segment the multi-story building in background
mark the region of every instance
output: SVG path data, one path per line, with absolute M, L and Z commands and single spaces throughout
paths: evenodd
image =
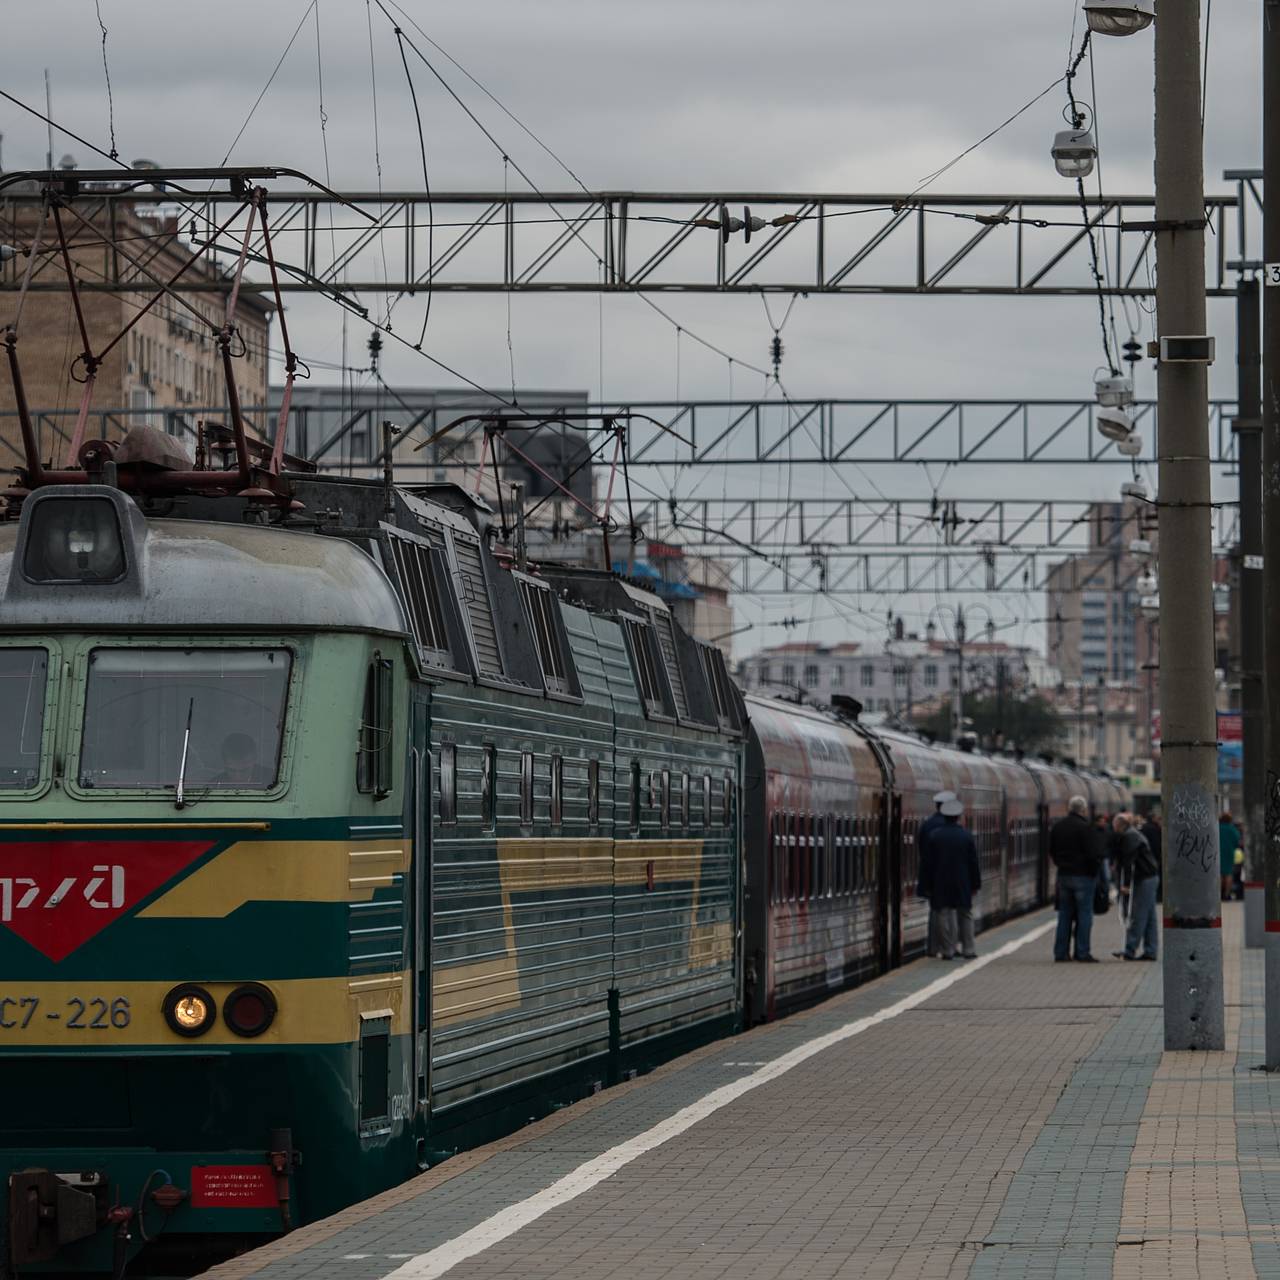
M 1061 669 L 1063 683 L 1055 697 L 1081 760 L 1096 762 L 1098 742 L 1105 740 L 1108 767 L 1130 769 L 1158 755 L 1158 741 L 1152 732 L 1159 713 L 1159 619 L 1141 607 L 1140 579 L 1147 570 L 1154 572 L 1158 563 L 1158 541 L 1154 510 L 1148 503 L 1094 503 L 1089 512 L 1090 549 L 1053 566 L 1047 583 L 1047 631 L 1049 659 Z M 1215 662 L 1220 674 L 1220 710 L 1232 709 L 1232 688 L 1238 689 L 1238 648 L 1232 633 L 1234 567 L 1227 555 L 1217 555 L 1214 567 Z M 1098 718 L 1098 704 L 1104 706 L 1105 716 Z
M 802 692 L 817 701 L 829 702 L 834 694 L 846 694 L 861 702 L 865 712 L 907 721 L 926 715 L 950 699 L 959 678 L 960 657 L 955 646 L 937 639 L 906 636 L 873 651 L 853 642 L 824 645 L 807 642 L 788 642 L 766 648 L 743 660 L 737 671 L 743 688 L 774 694 Z M 990 692 L 1004 688 L 1039 688 L 1057 683 L 1058 676 L 1032 648 L 989 641 L 964 645 L 964 690 Z
M 1089 550 L 1052 566 L 1048 576 L 1046 617 L 1048 656 L 1067 682 L 1096 680 L 1101 673 L 1107 681 L 1134 683 L 1139 669 L 1138 624 L 1140 620 L 1138 579 L 1148 560 L 1130 550 L 1136 541 L 1155 539 L 1146 508 L 1132 503 L 1094 503 L 1088 512 Z
M 87 226 L 66 212 L 62 217 L 76 278 L 87 283 L 111 279 L 116 271 L 127 287 L 120 291 L 82 290 L 81 305 L 92 352 L 98 356 L 156 295 L 147 274 L 130 263 L 130 256 L 144 259 L 146 273 L 165 281 L 186 266 L 183 282 L 225 282 L 226 291 L 194 292 L 174 286 L 179 299 L 164 295 L 103 358 L 96 375 L 91 408 L 134 411 L 111 421 L 111 433 L 117 435 L 133 421 L 164 427 L 194 439 L 194 418 L 159 410 L 213 409 L 220 420 L 226 403 L 224 372 L 215 333 L 223 326 L 232 283 L 225 270 L 196 255 L 182 237 L 178 218 L 152 206 L 116 201 L 107 209 L 85 200 L 75 206 Z M 21 250 L 18 256 L 4 263 L 0 283 L 13 299 L 37 238 L 41 241 L 32 283 L 63 285 L 57 292 L 31 288 L 24 301 L 17 345 L 27 403 L 36 421 L 43 455 L 65 461 L 60 452 L 71 431 L 83 391 L 82 342 L 61 256 L 51 221 L 40 231 L 42 212 L 35 191 L 8 188 L 0 205 L 0 238 Z M 241 404 L 262 405 L 267 399 L 270 304 L 257 294 L 240 292 L 237 306 L 234 375 Z M 12 466 L 22 457 L 13 386 L 7 370 L 0 372 L 0 466 Z M 101 434 L 100 419 L 91 419 L 90 436 Z

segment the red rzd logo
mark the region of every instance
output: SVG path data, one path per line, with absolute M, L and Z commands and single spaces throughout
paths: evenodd
M 183 872 L 212 847 L 209 842 L 119 841 L 58 841 L 42 843 L 0 843 L 0 933 L 11 931 L 51 960 L 60 961 Z

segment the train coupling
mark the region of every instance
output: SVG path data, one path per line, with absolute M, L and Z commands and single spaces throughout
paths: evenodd
M 56 1173 L 45 1169 L 28 1169 L 9 1176 L 8 1222 L 11 1262 L 16 1267 L 53 1260 L 63 1247 L 92 1236 L 108 1219 L 107 1181 L 101 1172 Z

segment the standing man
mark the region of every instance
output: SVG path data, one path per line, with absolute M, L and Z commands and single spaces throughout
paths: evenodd
M 1050 833 L 1050 856 L 1057 870 L 1057 895 L 1058 917 L 1054 948 L 1054 961 L 1063 962 L 1071 958 L 1071 938 L 1074 925 L 1075 941 L 1074 959 L 1081 962 L 1097 962 L 1091 953 L 1091 934 L 1093 919 L 1093 896 L 1099 868 L 1099 849 L 1096 833 L 1088 818 L 1088 803 L 1085 797 L 1078 795 L 1070 797 L 1068 813 L 1054 825 Z
M 1158 924 L 1156 912 L 1156 893 L 1161 867 L 1144 835 L 1135 827 L 1132 814 L 1116 814 L 1113 825 L 1117 837 L 1116 852 L 1120 879 L 1130 883 L 1130 907 L 1129 922 L 1123 950 L 1113 953 L 1118 958 L 1130 961 L 1137 959 L 1155 962 L 1158 956 Z M 1142 953 L 1137 952 L 1141 943 Z
M 917 836 L 918 856 L 918 872 L 917 895 L 930 900 L 927 941 L 927 955 L 945 959 L 951 957 L 942 954 L 942 945 L 939 936 L 937 913 L 932 906 L 932 865 L 928 844 L 931 833 L 946 823 L 940 812 L 943 804 L 956 799 L 955 794 L 947 789 L 934 794 L 935 812 L 920 825 Z
M 980 870 L 976 845 L 971 835 L 959 820 L 963 814 L 963 805 L 956 797 L 941 803 L 940 813 L 944 821 L 929 834 L 929 846 L 932 874 L 931 904 L 938 914 L 942 959 L 957 957 L 974 958 L 976 954 L 972 909 L 973 895 L 980 887 Z
M 1221 901 L 1230 901 L 1232 897 L 1236 851 L 1242 849 L 1243 841 L 1241 830 L 1235 825 L 1230 811 L 1225 811 L 1220 815 L 1219 826 L 1220 874 L 1221 882 Z

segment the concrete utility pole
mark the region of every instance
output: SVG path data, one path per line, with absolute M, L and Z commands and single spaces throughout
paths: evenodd
M 1257 278 L 1240 279 L 1237 286 L 1238 415 L 1233 426 L 1238 439 L 1240 520 L 1239 560 L 1238 564 L 1241 703 L 1243 750 L 1243 824 L 1246 858 L 1245 895 L 1245 946 L 1263 947 L 1265 911 L 1262 865 L 1264 847 L 1265 771 L 1264 633 L 1262 499 L 1261 367 L 1259 290 Z
M 1200 88 L 1199 0 L 1162 0 L 1155 24 L 1155 222 L 1157 257 L 1157 324 L 1163 349 L 1158 372 L 1160 594 L 1162 747 L 1162 805 L 1165 816 L 1164 1046 L 1167 1050 L 1224 1049 L 1223 962 L 1215 812 L 1217 751 L 1214 676 L 1211 507 L 1206 345 L 1172 340 L 1206 335 L 1203 155 Z
M 1276 635 L 1271 629 L 1280 624 L 1280 291 L 1270 285 L 1274 263 L 1280 263 L 1280 144 L 1280 0 L 1265 0 L 1263 18 L 1263 143 L 1264 181 L 1269 179 L 1273 199 L 1264 202 L 1263 249 L 1266 279 L 1263 308 L 1263 505 L 1264 579 L 1266 634 Z M 1280 803 L 1280 644 L 1265 645 L 1266 739 L 1266 768 L 1264 804 L 1265 958 L 1265 1064 L 1271 1070 L 1280 1068 Z

